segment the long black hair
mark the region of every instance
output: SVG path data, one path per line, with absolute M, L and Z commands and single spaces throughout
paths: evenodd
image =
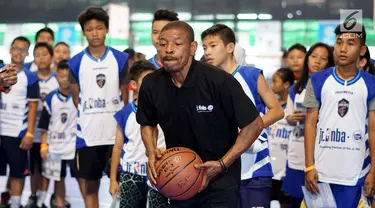
M 328 52 L 328 62 L 326 68 L 334 66 L 334 57 L 332 47 L 324 43 L 319 42 L 310 47 L 305 56 L 304 64 L 302 72 L 300 77 L 294 87 L 294 91 L 297 93 L 301 93 L 304 89 L 309 79 L 309 72 L 308 59 L 315 49 L 319 47 L 324 47 Z
M 360 60 L 365 59 L 366 59 L 366 64 L 363 68 L 363 70 L 365 70 L 371 74 L 374 75 L 375 71 L 375 67 L 373 63 L 371 62 L 371 58 L 369 50 L 367 46 L 366 47 L 366 53 L 362 56 L 360 56 Z

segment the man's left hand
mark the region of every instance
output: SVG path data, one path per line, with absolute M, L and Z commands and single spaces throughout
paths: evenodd
M 202 192 L 205 188 L 206 189 L 210 181 L 213 179 L 223 171 L 219 161 L 207 161 L 206 163 L 200 164 L 195 165 L 195 168 L 200 169 L 204 171 L 203 176 L 202 184 L 198 193 Z

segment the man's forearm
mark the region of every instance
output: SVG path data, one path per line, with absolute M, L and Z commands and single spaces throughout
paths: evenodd
M 368 133 L 369 149 L 370 153 L 371 161 L 375 161 L 375 124 L 374 120 L 375 120 L 373 117 L 374 117 L 374 112 L 372 111 L 369 112 L 368 125 Z M 371 166 L 370 171 L 371 173 L 375 173 L 375 162 L 371 162 Z
M 78 84 L 71 84 L 72 94 L 73 102 L 76 108 L 78 108 L 79 100 L 79 88 Z
M 43 144 L 47 144 L 47 131 L 46 130 L 42 130 L 41 135 L 41 143 Z
M 237 138 L 235 143 L 232 147 L 222 159 L 226 167 L 228 167 L 243 154 L 246 150 L 250 148 L 250 147 L 258 137 L 262 131 L 264 127 L 264 125 L 261 117 L 259 115 L 253 122 L 249 124 L 240 131 L 240 133 Z
M 120 92 L 121 90 L 122 98 L 125 106 L 126 105 L 127 105 L 129 101 L 129 91 L 128 89 L 129 85 L 127 84 L 122 84 L 120 87 Z
M 27 132 L 28 132 L 32 134 L 34 133 L 35 126 L 36 122 L 37 109 L 38 105 L 38 101 L 30 101 L 29 104 L 28 121 L 28 125 Z
M 151 126 L 141 126 L 141 132 L 142 140 L 145 146 L 146 150 L 147 153 L 152 152 L 157 148 L 157 133 L 158 131 L 156 125 L 155 127 Z

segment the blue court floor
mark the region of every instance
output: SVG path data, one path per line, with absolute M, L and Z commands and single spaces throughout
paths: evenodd
M 84 202 L 79 190 L 79 188 L 76 180 L 68 175 L 65 180 L 66 186 L 66 193 L 67 199 L 71 204 L 73 208 L 84 208 Z M 109 179 L 104 175 L 101 181 L 101 185 L 99 194 L 99 198 L 100 208 L 109 208 L 112 202 L 112 198 L 109 193 Z M 22 196 L 22 205 L 26 204 L 31 193 L 30 188 L 30 180 L 27 176 L 24 190 Z M 0 176 L 0 192 L 3 192 L 5 189 L 7 178 L 8 177 Z M 49 187 L 49 190 L 46 198 L 45 205 L 49 206 L 50 197 L 52 193 L 53 189 L 53 184 L 51 183 Z

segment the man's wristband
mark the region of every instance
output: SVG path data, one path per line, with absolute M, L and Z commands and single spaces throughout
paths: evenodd
M 307 173 L 312 170 L 316 169 L 315 166 L 316 165 L 312 165 L 310 166 L 305 168 L 304 171 L 306 173 Z
M 223 158 L 219 158 L 219 162 L 223 171 L 226 172 L 228 172 L 228 169 L 225 165 L 222 159 Z

